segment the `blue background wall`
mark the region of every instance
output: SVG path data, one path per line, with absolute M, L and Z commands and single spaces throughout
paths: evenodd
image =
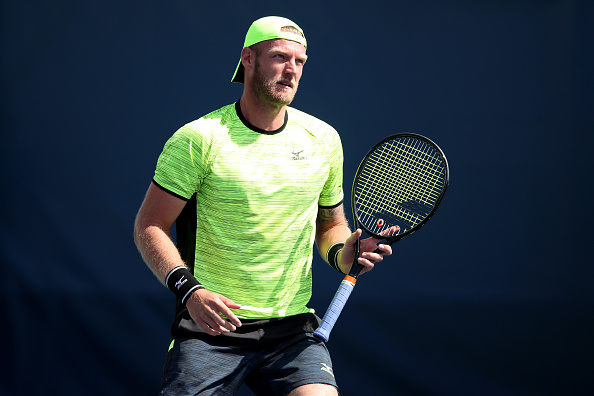
M 330 123 L 340 131 L 345 147 L 345 178 L 350 181 L 360 160 L 374 141 L 393 133 L 408 131 L 428 135 L 445 150 L 451 165 L 451 186 L 439 212 L 423 230 L 395 245 L 395 254 L 360 281 L 329 342 L 343 395 L 594 395 L 593 359 L 594 307 L 592 256 L 592 190 L 594 2 L 588 1 L 484 1 L 446 0 L 341 2 L 335 1 L 271 2 L 125 1 L 52 1 L 4 1 L 0 7 L 1 149 L 0 283 L 1 395 L 156 395 L 168 342 L 174 299 L 143 264 L 132 240 L 132 225 L 164 141 L 182 124 L 240 98 L 242 86 L 230 82 L 249 23 L 264 15 L 285 15 L 303 26 L 309 42 L 309 58 L 295 106 Z M 316 257 L 313 306 L 322 315 L 342 278 Z

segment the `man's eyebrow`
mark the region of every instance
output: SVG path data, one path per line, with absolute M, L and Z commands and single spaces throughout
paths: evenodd
M 280 47 L 271 47 L 270 50 L 271 53 L 278 53 L 287 54 L 290 52 L 285 50 Z M 308 58 L 309 57 L 305 54 L 301 55 L 297 55 L 296 58 L 301 60 L 306 61 Z

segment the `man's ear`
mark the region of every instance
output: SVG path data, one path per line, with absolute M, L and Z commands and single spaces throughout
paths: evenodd
M 251 48 L 247 47 L 244 47 L 241 53 L 241 60 L 243 65 L 246 70 L 250 69 L 254 67 L 256 54 L 255 53 Z

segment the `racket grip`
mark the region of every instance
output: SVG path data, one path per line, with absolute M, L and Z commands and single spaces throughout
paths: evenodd
M 327 342 L 329 338 L 330 333 L 347 301 L 356 283 L 356 278 L 347 275 L 343 280 L 323 318 L 322 322 L 314 333 L 315 337 L 322 341 Z

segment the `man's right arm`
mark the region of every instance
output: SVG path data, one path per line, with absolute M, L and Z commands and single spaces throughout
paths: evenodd
M 176 247 L 170 237 L 170 229 L 186 204 L 185 201 L 170 194 L 157 187 L 154 183 L 151 183 L 136 218 L 134 228 L 134 241 L 145 262 L 161 283 L 165 284 L 165 280 L 170 271 L 177 267 L 185 265 Z
M 170 194 L 151 183 L 136 218 L 134 228 L 134 241 L 146 264 L 164 286 L 168 274 L 175 268 L 185 265 L 175 245 L 170 237 L 170 230 L 173 224 L 185 206 L 185 201 Z M 229 308 L 238 309 L 240 305 L 219 294 L 204 289 L 200 289 L 192 293 L 185 305 L 194 321 L 208 334 L 215 335 L 225 332 L 234 331 L 236 326 L 241 326 L 241 323 Z M 220 316 L 222 312 L 232 323 L 225 320 Z

